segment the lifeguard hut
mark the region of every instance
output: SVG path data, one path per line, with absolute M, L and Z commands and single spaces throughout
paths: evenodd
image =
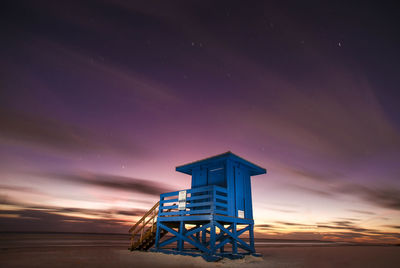
M 247 254 L 255 254 L 254 239 L 254 225 L 251 192 L 251 176 L 265 174 L 266 170 L 230 152 L 211 157 L 176 167 L 176 171 L 184 173 L 192 176 L 190 189 L 161 194 L 159 202 L 149 211 L 129 230 L 132 235 L 130 250 L 149 250 L 158 252 L 196 256 L 201 256 L 209 261 L 215 261 L 224 257 L 233 258 L 241 258 Z

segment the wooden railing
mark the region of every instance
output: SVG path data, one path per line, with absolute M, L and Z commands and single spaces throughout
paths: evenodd
M 211 214 L 213 213 L 223 215 L 228 215 L 227 208 L 227 192 L 226 188 L 214 185 L 208 186 L 189 189 L 185 190 L 187 195 L 186 196 L 186 205 L 184 210 L 180 210 L 177 204 L 178 200 L 179 191 L 172 192 L 168 193 L 164 193 L 160 195 L 160 201 L 159 216 L 162 217 L 181 216 L 192 215 Z
M 159 202 L 158 202 L 131 228 L 129 229 L 129 233 L 131 233 L 131 246 L 138 241 L 142 242 L 144 237 L 144 233 L 148 231 L 153 232 L 156 230 L 156 219 L 158 212 Z M 135 237 L 140 231 L 140 236 L 139 240 L 135 241 Z

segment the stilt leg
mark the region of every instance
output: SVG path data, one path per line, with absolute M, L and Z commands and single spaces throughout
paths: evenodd
M 254 225 L 252 224 L 250 224 L 249 235 L 250 242 L 250 246 L 252 250 L 252 253 L 255 253 L 254 238 Z
M 159 224 L 157 224 L 156 230 L 155 245 L 155 249 L 159 250 L 157 249 L 159 249 L 159 245 L 160 229 Z
M 181 238 L 179 238 L 178 243 L 178 251 L 182 251 L 183 250 L 183 246 L 184 242 Z M 180 221 L 180 225 L 179 230 L 180 235 L 183 235 L 184 231 L 184 222 L 182 221 Z
M 232 252 L 233 254 L 237 254 L 237 243 L 235 239 L 232 239 Z M 233 237 L 237 237 L 237 223 L 235 222 L 234 221 L 233 225 L 232 234 L 235 236 Z

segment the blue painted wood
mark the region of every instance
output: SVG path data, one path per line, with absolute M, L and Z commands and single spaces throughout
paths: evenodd
M 247 172 L 246 177 L 246 187 L 245 191 L 246 201 L 245 199 L 246 205 L 246 218 L 253 219 L 252 199 L 251 186 L 251 181 L 250 176 Z
M 171 205 L 169 206 L 162 206 L 162 209 L 178 209 L 178 205 Z
M 156 231 L 155 244 L 155 248 L 157 249 L 161 246 L 159 246 L 160 230 L 159 224 L 157 222 Z
M 160 194 L 160 205 L 157 223 L 157 229 L 155 250 L 159 252 L 170 252 L 167 254 L 179 254 L 195 256 L 201 255 L 207 260 L 212 260 L 217 257 L 240 258 L 245 254 L 254 254 L 254 224 L 252 208 L 251 187 L 251 176 L 267 173 L 266 170 L 229 152 L 221 155 L 177 167 L 175 170 L 191 175 L 192 179 L 191 189 L 187 189 L 186 209 L 179 211 L 177 206 L 179 191 Z M 161 229 L 166 231 L 175 237 L 160 240 L 159 235 Z M 241 238 L 247 231 L 249 235 L 249 244 Z M 184 248 L 184 241 L 195 247 L 194 249 Z M 177 241 L 177 249 L 165 249 L 169 247 Z M 245 218 L 239 218 L 238 210 L 242 210 Z M 232 244 L 227 252 L 224 247 L 228 244 Z M 238 248 L 243 249 L 245 252 L 238 252 Z M 171 226 L 178 228 L 176 232 Z M 185 228 L 195 225 L 189 229 Z M 217 228 L 220 233 L 216 233 Z
M 239 236 L 243 233 L 250 230 L 251 225 L 249 225 L 244 228 L 236 232 L 238 233 L 235 235 Z
M 218 221 L 231 222 L 235 222 L 239 224 L 254 224 L 254 220 L 250 219 L 233 218 L 233 217 L 221 215 L 214 215 L 214 219 Z
M 209 201 L 205 202 L 203 202 L 195 203 L 187 204 L 186 207 L 188 208 L 202 206 L 212 206 L 213 204 L 213 202 Z
M 250 225 L 249 234 L 250 248 L 251 248 L 253 253 L 255 253 L 254 237 L 254 225 L 252 224 Z
M 211 226 L 210 227 L 210 248 L 211 254 L 215 254 L 216 250 L 215 247 L 216 237 L 215 222 L 212 222 Z
M 243 211 L 245 218 L 253 219 L 250 176 L 252 176 L 266 173 L 266 170 L 230 152 L 228 152 L 223 154 L 212 157 L 177 167 L 175 170 L 192 175 L 192 189 L 199 188 L 206 185 L 213 185 L 222 186 L 227 189 L 228 216 L 238 217 L 238 210 Z M 204 174 L 206 174 L 207 180 L 204 179 Z
M 183 244 L 184 240 L 181 238 L 183 238 L 184 230 L 184 221 L 181 221 L 180 224 L 179 229 L 179 233 L 180 235 L 178 241 L 178 251 L 182 251 L 183 249 Z
M 207 176 L 207 184 L 210 185 L 218 185 L 224 187 L 226 187 L 225 172 L 226 171 L 224 163 L 220 165 L 211 166 L 206 170 L 208 171 Z
M 217 197 L 214 203 L 216 207 L 217 206 L 218 206 L 222 207 L 227 208 L 227 204 L 226 201 L 221 200 Z
M 233 229 L 233 233 L 232 233 L 217 222 L 215 222 L 216 226 L 219 228 L 234 239 L 235 240 L 240 243 L 243 247 L 250 251 L 251 251 L 251 249 L 249 245 L 244 241 L 237 236 L 236 228 Z
M 172 237 L 168 239 L 159 244 L 160 249 L 161 248 L 169 244 L 176 242 L 178 239 L 178 237 Z
M 162 205 L 166 203 L 174 203 L 178 202 L 178 199 L 176 198 L 174 199 L 164 200 L 160 200 L 160 205 Z
M 203 215 L 195 215 L 177 216 L 160 217 L 159 216 L 158 221 L 163 222 L 179 222 L 183 220 L 184 221 L 198 222 L 209 221 L 211 220 L 213 216 L 209 214 L 205 214 Z
M 187 233 L 188 236 L 202 231 L 205 229 L 210 227 L 211 225 L 211 223 L 207 223 L 209 224 L 206 224 L 202 226 L 188 232 Z
M 231 160 L 227 160 L 227 193 L 228 211 L 228 215 L 233 216 L 235 216 L 236 207 L 235 206 L 235 200 L 236 202 L 235 193 L 235 187 L 234 172 L 234 168 L 233 163 Z
M 237 224 L 235 221 L 233 224 L 233 229 L 232 234 L 233 232 L 233 236 L 234 237 L 230 236 L 230 240 L 232 245 L 232 252 L 233 254 L 237 254 L 237 241 L 233 238 L 237 236 L 236 232 Z
M 161 228 L 171 233 L 178 237 L 178 239 L 181 239 L 189 243 L 198 248 L 202 251 L 209 254 L 211 253 L 211 251 L 202 245 L 184 236 L 172 229 L 161 223 L 160 224 L 160 228 Z
M 183 173 L 190 175 L 192 175 L 192 170 L 197 167 L 202 167 L 207 166 L 214 165 L 219 162 L 223 162 L 229 159 L 230 160 L 240 163 L 246 166 L 247 169 L 251 170 L 251 175 L 255 175 L 267 173 L 265 169 L 254 164 L 236 155 L 231 152 L 227 152 L 222 154 L 211 157 L 201 160 L 187 164 L 176 167 L 176 170 Z
M 225 245 L 229 242 L 230 242 L 230 238 L 228 237 L 227 237 L 215 247 L 215 250 L 217 250 Z
M 221 210 L 215 210 L 214 212 L 217 214 L 223 215 L 227 215 L 227 211 Z

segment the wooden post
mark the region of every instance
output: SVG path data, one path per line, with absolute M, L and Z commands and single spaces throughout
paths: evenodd
M 215 251 L 216 235 L 216 227 L 213 221 L 210 228 L 210 250 L 212 254 L 213 254 L 217 253 Z
M 140 242 L 142 242 L 145 225 L 145 222 L 146 218 L 144 218 L 143 223 L 143 225 L 141 231 Z
M 197 232 L 196 234 L 196 238 L 199 242 L 200 240 L 200 233 L 202 232 Z M 201 226 L 198 224 L 196 224 L 196 228 L 199 228 Z
M 160 230 L 159 224 L 157 224 L 156 229 L 155 245 L 155 247 L 158 251 L 159 248 L 159 244 Z
M 202 242 L 202 244 L 206 244 L 206 234 L 207 232 L 205 228 L 202 232 L 201 230 L 202 238 L 201 236 Z
M 237 254 L 237 241 L 234 239 L 232 239 L 232 250 L 233 254 Z M 232 234 L 233 232 L 234 237 L 237 237 L 237 224 L 235 221 L 233 224 Z
M 183 245 L 184 241 L 180 238 L 179 237 L 178 244 L 178 251 L 182 251 L 183 249 Z M 181 219 L 180 224 L 179 231 L 180 235 L 183 235 L 184 227 L 184 221 L 182 220 Z
M 250 246 L 252 250 L 252 253 L 255 253 L 254 238 L 254 225 L 252 224 L 250 224 L 249 235 L 250 242 Z

